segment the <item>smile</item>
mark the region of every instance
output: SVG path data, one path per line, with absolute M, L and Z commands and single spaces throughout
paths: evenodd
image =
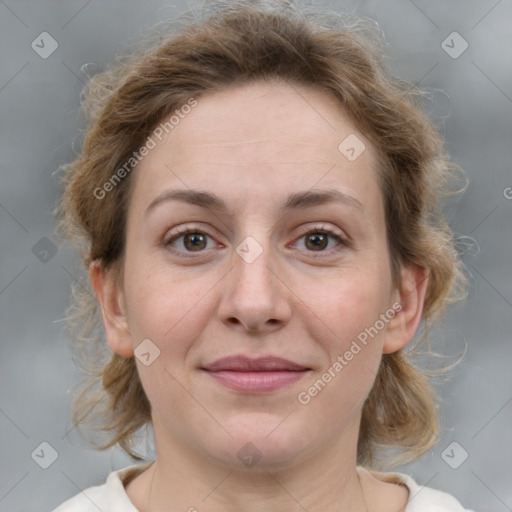
M 242 393 L 266 393 L 274 391 L 289 385 L 301 379 L 310 369 L 299 364 L 281 358 L 271 357 L 252 359 L 242 356 L 219 359 L 211 364 L 205 365 L 202 369 L 208 373 L 211 377 L 224 386 Z

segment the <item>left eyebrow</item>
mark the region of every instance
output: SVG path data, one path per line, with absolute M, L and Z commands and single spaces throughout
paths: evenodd
M 348 206 L 350 206 L 360 210 L 363 212 L 365 211 L 364 207 L 360 201 L 353 197 L 335 189 L 329 189 L 325 190 L 315 191 L 310 190 L 302 192 L 295 193 L 289 196 L 281 209 L 286 211 L 307 208 L 335 202 L 340 202 Z
M 311 190 L 299 192 L 289 195 L 281 208 L 282 211 L 289 211 L 309 208 L 334 202 L 338 202 L 357 209 L 364 213 L 365 209 L 359 200 L 336 189 L 329 189 L 316 191 Z M 173 190 L 164 192 L 151 201 L 146 210 L 145 215 L 158 205 L 168 201 L 177 200 L 182 201 L 211 210 L 216 210 L 220 212 L 228 212 L 227 204 L 219 197 L 212 193 L 188 189 L 182 189 L 180 190 Z

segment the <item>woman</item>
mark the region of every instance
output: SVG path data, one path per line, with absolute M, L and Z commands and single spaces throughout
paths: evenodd
M 418 458 L 436 443 L 437 423 L 434 392 L 403 351 L 423 323 L 426 331 L 448 303 L 461 295 L 464 279 L 450 231 L 436 204 L 453 168 L 433 127 L 412 101 L 413 91 L 395 84 L 381 63 L 378 49 L 358 24 L 344 24 L 330 13 L 305 15 L 292 6 L 267 7 L 235 1 L 204 21 L 191 23 L 150 50 L 93 79 L 88 90 L 90 125 L 81 155 L 65 169 L 61 230 L 85 245 L 84 259 L 101 312 L 109 356 L 75 403 L 74 422 L 99 418 L 111 438 L 101 449 L 118 444 L 134 458 L 133 435 L 144 425 L 152 425 L 157 459 L 111 473 L 106 484 L 86 490 L 58 507 L 55 511 L 252 511 L 337 510 L 390 512 L 463 511 L 462 505 L 448 494 L 422 487 L 407 475 L 374 471 Z M 75 320 L 82 323 L 79 339 L 103 343 L 91 294 L 79 294 Z

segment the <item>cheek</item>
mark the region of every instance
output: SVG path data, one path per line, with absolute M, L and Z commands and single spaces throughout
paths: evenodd
M 387 324 L 379 319 L 389 308 L 390 279 L 384 278 L 379 279 L 379 266 L 366 267 L 366 272 L 360 274 L 355 268 L 347 269 L 322 292 L 318 292 L 318 287 L 312 287 L 307 292 L 309 312 L 307 315 L 309 335 L 324 352 L 324 366 L 318 371 L 318 376 L 326 386 L 319 382 L 315 389 L 321 389 L 322 399 L 318 402 L 329 402 L 334 408 L 336 404 L 341 404 L 345 407 L 358 407 L 371 388 L 379 366 Z M 312 393 L 315 397 L 316 391 L 312 388 Z
M 151 339 L 160 349 L 164 353 L 180 354 L 187 350 L 187 342 L 198 337 L 209 317 L 208 303 L 205 299 L 206 290 L 210 289 L 213 284 L 208 284 L 212 279 L 208 277 L 197 279 L 186 279 L 160 265 L 142 264 L 135 266 L 135 260 L 131 266 L 127 265 L 125 283 L 128 317 L 132 340 L 135 345 L 145 338 Z
M 316 320 L 319 327 L 326 330 L 333 345 L 342 348 L 348 342 L 358 336 L 358 334 L 374 324 L 389 306 L 390 288 L 390 280 L 385 277 L 379 278 L 379 267 L 368 267 L 362 270 L 354 267 L 343 269 L 336 278 L 331 278 L 320 289 L 317 282 L 313 287 L 313 283 L 304 290 L 304 295 L 308 298 L 306 303 L 313 313 L 312 321 Z
M 154 268 L 138 275 L 133 274 L 128 278 L 125 288 L 129 301 L 127 305 L 128 311 L 130 334 L 135 347 L 143 340 L 150 339 L 158 348 L 158 356 L 147 367 L 142 360 L 137 360 L 138 371 L 143 387 L 154 409 L 161 412 L 161 407 L 167 408 L 166 404 L 173 403 L 173 411 L 180 411 L 183 415 L 191 405 L 183 391 L 183 385 L 187 390 L 190 386 L 187 373 L 190 368 L 191 356 L 194 352 L 195 342 L 204 330 L 211 316 L 211 305 L 205 297 L 205 291 L 213 285 L 205 287 L 203 279 L 185 280 L 177 278 L 175 274 L 171 276 L 169 271 Z

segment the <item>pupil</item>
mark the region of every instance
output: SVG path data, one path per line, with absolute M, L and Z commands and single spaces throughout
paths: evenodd
M 199 248 L 200 249 L 204 248 L 205 240 L 205 236 L 199 233 L 193 233 L 188 235 L 187 235 L 185 239 L 185 244 L 190 250 L 190 248 L 195 249 Z
M 312 244 L 312 246 L 315 250 L 320 249 L 324 249 L 327 245 L 327 236 L 324 234 L 317 233 L 309 236 L 308 239 Z

